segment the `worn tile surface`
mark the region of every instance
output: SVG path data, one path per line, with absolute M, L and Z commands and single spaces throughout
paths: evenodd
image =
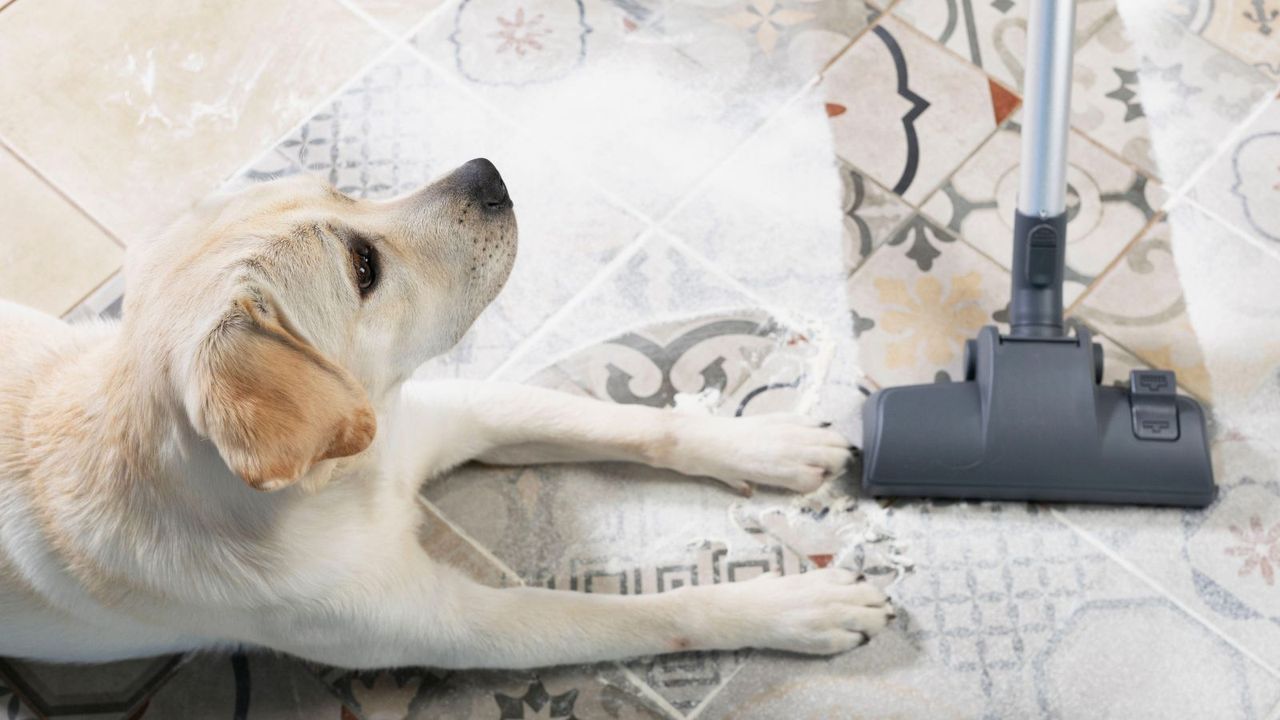
M 1187 181 L 1201 163 L 1209 159 L 1218 143 L 1262 101 L 1275 91 L 1275 80 L 1191 32 L 1175 20 L 1158 12 L 1144 12 L 1136 8 L 1113 16 L 1077 53 L 1073 76 L 1073 125 L 1123 158 L 1174 188 Z
M 504 377 L 616 402 L 666 406 L 708 388 L 715 413 L 801 408 L 857 439 L 864 396 L 882 385 L 957 379 L 964 339 L 1007 316 L 1009 223 L 1017 180 L 1019 86 L 1028 2 L 769 0 L 275 0 L 226 8 L 197 3 L 69 9 L 66 0 L 0 2 L 0 135 L 37 173 L 0 153 L 0 247 L 8 251 L 0 292 L 74 321 L 119 316 L 124 285 L 110 234 L 128 241 L 225 181 L 240 187 L 303 171 L 322 175 L 352 196 L 386 199 L 477 156 L 493 158 L 513 192 L 522 242 L 512 282 L 457 348 L 423 367 L 420 377 Z M 636 718 L 1168 718 L 1280 720 L 1280 309 L 1276 94 L 1279 8 L 1272 0 L 1084 0 L 1079 4 L 1070 185 L 1069 299 L 1073 319 L 1090 325 L 1105 354 L 1105 383 L 1123 382 L 1130 367 L 1168 367 L 1209 409 L 1219 500 L 1206 511 L 858 501 L 847 477 L 804 499 L 763 491 L 746 501 L 713 482 L 617 464 L 496 469 L 469 467 L 424 487 L 421 541 L 431 555 L 494 587 L 533 582 L 568 592 L 646 593 L 834 562 L 861 569 L 893 595 L 900 618 L 871 644 L 833 660 L 760 652 L 694 653 L 513 673 L 407 668 L 357 672 L 248 651 L 75 668 L 0 659 L 0 717 L 113 718 Z M 850 546 L 848 533 L 870 527 L 867 543 Z
M 71 0 L 49 2 L 18 2 L 0 16 L 0 94 L 8 99 L 0 110 L 0 134 L 94 217 L 127 243 L 171 221 L 275 138 L 305 117 L 312 106 L 346 81 L 350 68 L 362 65 L 384 46 L 385 38 L 334 1 L 274 0 L 220 6 L 213 12 L 194 0 L 165 3 L 84 4 Z M 54 46 L 76 49 L 74 53 L 47 53 Z
M 1280 155 L 1280 101 L 1272 101 L 1264 113 L 1246 128 L 1242 136 L 1230 144 L 1197 181 L 1188 196 L 1201 207 L 1208 208 L 1242 232 L 1269 241 L 1280 258 L 1280 162 L 1275 161 Z

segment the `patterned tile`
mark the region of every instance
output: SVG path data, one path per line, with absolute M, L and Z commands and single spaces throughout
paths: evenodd
M 837 154 L 912 203 L 919 203 L 973 151 L 1017 105 L 1019 99 L 976 69 L 937 46 L 903 23 L 888 17 L 860 39 L 825 72 L 822 87 L 829 104 Z
M 397 36 L 403 37 L 409 33 L 432 12 L 444 4 L 446 0 L 351 0 L 354 6 L 367 13 L 372 19 Z
M 9 99 L 0 110 L 0 134 L 112 232 L 126 242 L 166 224 L 235 171 L 239 165 L 301 119 L 311 107 L 344 81 L 349 68 L 361 65 L 386 43 L 385 37 L 337 3 L 302 0 L 265 0 L 212 10 L 196 0 L 160 4 L 86 5 L 73 0 L 13 4 L 0 18 L 0 95 Z M 76 50 L 51 59 L 47 50 L 51 44 Z
M 419 48 L 500 111 L 518 121 L 532 141 L 561 157 L 656 218 L 788 97 L 792 95 L 867 24 L 870 10 L 862 1 L 742 0 L 714 3 L 584 0 L 468 0 L 454 13 L 442 13 L 414 40 Z
M 1272 101 L 1266 111 L 1210 167 L 1191 189 L 1188 196 L 1199 205 L 1211 209 L 1220 217 L 1230 222 L 1241 231 L 1272 243 L 1280 257 L 1280 163 L 1276 160 L 1280 155 L 1280 101 Z
M 847 274 L 913 212 L 900 198 L 885 190 L 844 161 L 833 161 L 829 123 L 821 93 L 812 93 L 788 106 L 711 176 L 702 191 L 694 195 L 664 226 L 688 243 L 690 247 L 769 302 L 830 324 L 847 335 L 847 306 L 841 290 Z
M 1213 444 L 1212 453 L 1220 498 L 1205 511 L 1187 511 L 1076 507 L 1060 509 L 1063 516 L 1142 571 L 1169 593 L 1274 668 L 1280 668 L 1280 526 L 1280 446 L 1271 438 L 1257 438 L 1231 431 Z
M 1189 319 L 1171 243 L 1171 229 L 1166 217 L 1162 219 L 1137 240 L 1116 265 L 1099 280 L 1074 311 L 1083 320 L 1105 333 L 1153 367 L 1175 370 L 1180 387 L 1203 398 L 1210 397 L 1210 381 L 1197 331 Z
M 512 275 L 496 301 L 486 310 L 457 348 L 427 365 L 420 373 L 427 376 L 485 376 L 518 344 L 575 293 L 642 230 L 640 221 L 602 198 L 588 182 L 562 170 L 537 147 L 513 137 L 507 125 L 442 80 L 408 51 L 399 52 L 351 83 L 336 99 L 278 145 L 278 154 L 265 156 L 248 174 L 253 178 L 267 179 L 296 169 L 325 176 L 339 189 L 356 197 L 383 198 L 409 191 L 473 157 L 489 157 L 499 167 L 516 204 L 521 246 Z
M 1023 83 L 1027 23 L 1030 3 L 1025 0 L 998 0 L 994 2 L 967 0 L 904 0 L 894 7 L 894 15 L 910 23 L 927 35 L 984 70 L 1007 87 L 1021 89 Z M 1088 39 L 1104 23 L 1115 7 L 1113 0 L 1084 0 L 1077 3 L 1075 37 L 1077 47 Z
M 1227 0 L 1223 2 L 1208 0 L 1166 0 L 1161 8 L 1178 18 L 1188 29 L 1212 41 L 1219 46 L 1275 79 L 1280 79 L 1280 43 L 1276 39 L 1275 33 L 1280 27 L 1280 6 L 1273 0 Z
M 541 718 L 556 720 L 611 718 L 618 720 L 673 720 L 672 716 L 654 707 L 637 692 L 632 683 L 617 666 L 608 665 L 589 669 L 559 668 L 531 673 L 504 672 L 462 673 L 451 676 L 406 716 L 406 720 L 433 720 L 437 718 L 498 718 L 515 720 Z
M 796 573 L 806 561 L 775 543 L 764 542 L 740 528 L 729 512 L 733 506 L 766 509 L 786 502 L 785 496 L 763 490 L 747 501 L 714 483 L 682 478 L 667 472 L 631 465 L 606 464 L 512 468 L 468 467 L 427 485 L 422 492 L 450 519 L 530 583 L 563 590 L 631 594 L 661 591 L 682 585 L 748 579 L 773 568 Z M 529 382 L 611 401 L 663 407 L 677 402 L 677 393 L 712 392 L 715 413 L 750 414 L 795 408 L 816 384 L 821 355 L 804 333 L 782 326 L 760 310 L 657 323 L 630 331 L 558 361 Z M 691 653 L 630 661 L 627 666 L 679 710 L 691 710 L 738 666 L 743 653 Z
M 1166 194 L 1153 182 L 1074 132 L 1069 145 L 1067 281 L 1063 301 L 1070 305 L 1143 228 L 1165 200 Z M 1008 269 L 1011 265 L 1013 220 L 1016 209 L 1021 148 L 1020 126 L 1012 119 L 994 135 L 921 207 L 925 212 Z
M 758 652 L 699 718 L 788 718 L 803 720 L 845 716 L 968 718 L 1053 717 L 1057 718 L 1260 717 L 1280 695 L 1280 684 L 1227 643 L 1127 573 L 1041 509 L 1019 505 L 905 503 L 891 508 L 889 526 L 907 546 L 917 569 L 889 588 L 901 620 L 867 646 L 824 663 Z
M 996 317 L 1008 304 L 1010 278 L 1007 272 L 950 233 L 918 214 L 892 236 L 850 279 L 847 287 L 853 326 L 858 337 L 860 361 L 868 376 L 881 385 L 911 384 L 960 377 L 964 341 L 975 336 L 982 326 L 996 323 Z
M 1212 392 L 1211 400 L 1216 416 L 1228 423 L 1258 434 L 1280 429 L 1280 403 L 1275 402 L 1275 392 L 1280 386 L 1280 298 L 1274 291 L 1280 272 L 1280 256 L 1270 253 L 1263 241 L 1243 239 L 1187 203 L 1172 209 L 1168 222 L 1171 247 L 1177 262 L 1187 317 L 1198 338 Z
M 181 656 L 170 656 L 91 665 L 53 664 L 14 659 L 0 659 L 0 683 L 4 684 L 40 717 L 49 719 L 102 720 L 128 717 L 146 704 L 148 698 L 168 681 L 178 669 Z
M 1179 186 L 1210 156 L 1222 138 L 1246 118 L 1256 105 L 1274 91 L 1274 82 L 1265 75 L 1194 34 L 1166 15 L 1148 12 L 1129 18 L 1123 8 L 1076 55 L 1073 91 L 1073 125 L 1114 152 L 1170 186 Z
M 181 668 L 173 679 L 151 698 L 144 712 L 138 716 L 144 720 L 167 720 L 174 717 L 192 720 L 210 720 L 235 717 L 250 720 L 348 720 L 351 712 L 311 674 L 303 662 L 289 657 L 260 652 L 239 651 L 229 654 L 200 654 Z
M 0 299 L 9 300 L 55 315 L 62 315 L 119 267 L 123 254 L 121 248 L 105 233 L 34 174 L 6 149 L 0 146 L 0 217 L 4 218 L 4 245 L 6 261 L 0 271 Z M 49 274 L 45 269 L 57 266 L 56 274 Z
M 711 273 L 661 232 L 646 235 L 642 245 L 566 307 L 563 315 L 532 339 L 529 345 L 519 350 L 499 374 L 504 379 L 523 380 L 538 372 L 553 360 L 617 334 L 620 329 L 676 318 L 696 316 L 733 308 L 753 307 L 759 304 L 733 284 Z

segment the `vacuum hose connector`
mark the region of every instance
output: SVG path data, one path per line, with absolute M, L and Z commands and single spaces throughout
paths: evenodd
M 1026 337 L 1061 337 L 1065 334 L 1063 312 L 1063 292 L 1067 219 L 1066 211 L 1050 217 L 1031 217 L 1019 211 L 1015 213 L 1010 318 L 1013 336 Z

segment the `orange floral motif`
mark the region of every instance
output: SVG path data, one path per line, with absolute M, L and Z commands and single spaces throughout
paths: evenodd
M 880 315 L 880 327 L 887 332 L 900 337 L 887 345 L 886 362 L 889 368 L 915 367 L 922 353 L 925 361 L 933 366 L 947 365 L 955 358 L 965 339 L 971 337 L 987 320 L 987 315 L 978 302 L 982 296 L 980 275 L 974 271 L 951 279 L 949 294 L 942 281 L 931 275 L 919 277 L 912 290 L 905 279 L 880 277 L 873 281 L 881 303 L 890 307 Z
M 1280 567 L 1280 522 L 1273 524 L 1269 529 L 1265 528 L 1262 519 L 1257 515 L 1252 515 L 1247 528 L 1241 528 L 1235 525 L 1229 527 L 1238 544 L 1224 550 L 1226 555 L 1244 559 L 1238 574 L 1242 577 L 1251 575 L 1256 569 L 1264 582 L 1269 586 L 1275 586 L 1277 568 Z
M 552 33 L 551 29 L 540 27 L 543 20 L 543 15 L 539 14 L 526 19 L 524 7 L 516 8 L 515 16 L 509 20 L 500 16 L 496 18 L 501 29 L 491 35 L 501 40 L 497 52 L 501 53 L 512 49 L 515 54 L 522 57 L 530 50 L 542 50 L 543 46 L 539 39 Z

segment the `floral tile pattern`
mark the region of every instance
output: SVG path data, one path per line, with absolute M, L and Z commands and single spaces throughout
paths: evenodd
M 1021 89 L 1023 83 L 1027 20 L 1031 3 L 1025 0 L 1000 0 L 996 3 L 970 0 L 905 0 L 894 6 L 893 14 L 912 24 L 934 40 L 983 69 L 990 75 L 1010 88 Z M 1076 46 L 1085 42 L 1106 20 L 1115 7 L 1113 0 L 1084 0 L 1077 3 L 1075 37 Z
M 1196 331 L 1187 316 L 1186 305 L 1172 249 L 1170 225 L 1166 219 L 1162 219 L 1136 241 L 1120 260 L 1082 300 L 1075 312 L 1083 320 L 1105 333 L 1153 367 L 1173 370 L 1181 387 L 1205 399 L 1211 395 L 1210 379 Z
M 1214 43 L 1275 79 L 1280 79 L 1280 43 L 1276 42 L 1275 32 L 1280 25 L 1280 7 L 1272 0 L 1229 0 L 1225 2 L 1214 2 L 1210 0 L 1167 0 L 1161 8 L 1175 17 L 1189 29 Z
M 1073 126 L 1171 187 L 1180 186 L 1209 157 L 1226 132 L 1244 120 L 1258 103 L 1274 92 L 1275 82 L 1254 68 L 1187 30 L 1173 19 L 1158 13 L 1146 13 L 1130 18 L 1123 11 L 1105 24 L 1077 53 L 1073 79 Z
M 1066 508 L 1060 511 L 1069 522 L 1096 537 L 1103 544 L 1147 574 L 1156 583 L 1272 668 L 1280 667 L 1280 580 L 1275 558 L 1280 549 L 1274 536 L 1280 521 L 1280 487 L 1275 480 L 1280 469 L 1280 447 L 1270 438 L 1254 438 L 1232 432 L 1216 441 L 1213 448 L 1215 478 L 1221 492 L 1218 500 L 1205 512 L 1171 512 L 1116 508 Z
M 897 231 L 848 282 L 848 294 L 854 330 L 858 337 L 860 361 L 868 376 L 881 385 L 913 384 L 960 377 L 964 342 L 985 325 L 994 324 L 1008 302 L 1009 275 L 1005 270 L 925 217 L 918 215 Z
M 1280 258 L 1280 164 L 1275 161 L 1280 155 L 1280 101 L 1273 101 L 1259 118 L 1246 129 L 1243 136 L 1231 144 L 1196 183 L 1188 195 L 1196 204 L 1210 209 L 1244 233 L 1272 242 Z
M 441 14 L 414 39 L 422 52 L 489 103 L 500 106 L 540 132 L 529 140 L 582 169 L 655 219 L 810 78 L 851 39 L 866 28 L 871 10 L 860 1 L 738 0 L 722 3 L 611 2 L 606 0 L 466 0 L 455 13 Z M 625 143 L 615 132 L 627 127 Z
M 922 200 L 1017 107 L 1018 97 L 977 70 L 932 43 L 905 24 L 886 17 L 825 72 L 822 87 L 831 110 L 831 126 L 838 155 L 913 204 Z
M 1164 201 L 1165 194 L 1156 184 L 1076 133 L 1069 144 L 1067 281 L 1064 292 L 1064 303 L 1072 303 L 1146 225 Z M 1021 141 L 1020 126 L 1012 118 L 994 135 L 922 205 L 925 212 L 1008 269 L 1011 265 L 1013 222 L 1017 201 Z
M 365 12 L 384 28 L 396 36 L 403 37 L 409 33 L 421 22 L 427 19 L 429 14 L 447 4 L 446 0 L 352 0 L 354 5 Z

